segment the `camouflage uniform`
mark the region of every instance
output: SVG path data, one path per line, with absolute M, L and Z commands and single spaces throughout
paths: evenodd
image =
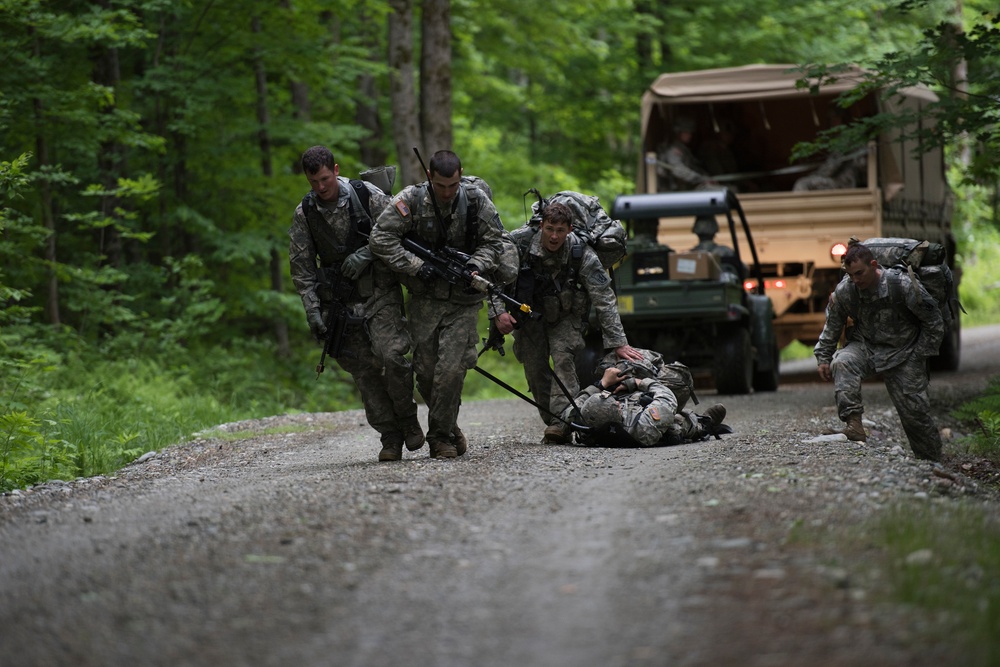
M 596 311 L 605 349 L 617 348 L 628 343 L 617 309 L 617 300 L 607 273 L 594 250 L 571 231 L 562 247 L 553 253 L 543 249 L 541 235 L 536 227 L 525 226 L 510 233 L 521 255 L 521 274 L 518 279 L 517 296 L 520 301 L 529 303 L 534 310 L 541 313 L 541 318 L 534 320 L 522 318 L 518 328 L 513 332 L 515 356 L 523 365 L 529 389 L 537 403 L 549 411 L 539 409 L 539 414 L 548 427 L 562 424 L 556 417 L 569 405 L 569 400 L 548 372 L 551 356 L 553 369 L 571 396 L 580 391 L 575 362 L 576 353 L 584 347 L 584 332 L 592 303 Z M 574 248 L 581 253 L 578 260 L 573 258 Z
M 657 172 L 666 185 L 666 189 L 672 191 L 693 190 L 706 187 L 710 177 L 687 145 L 678 140 L 671 143 L 661 155 L 659 160 L 664 164 L 658 165 Z
M 944 323 L 937 304 L 921 283 L 904 270 L 895 268 L 880 268 L 879 280 L 870 290 L 859 290 L 849 277 L 845 277 L 835 289 L 826 312 L 826 323 L 814 350 L 818 363 L 831 365 L 839 416 L 845 422 L 853 415 L 860 415 L 864 410 L 861 393 L 862 380 L 881 372 L 915 456 L 938 461 L 942 445 L 939 433 L 929 413 L 927 358 L 936 354 L 944 335 Z M 855 325 L 848 329 L 846 346 L 837 351 L 837 345 L 849 316 Z
M 599 396 L 606 400 L 614 400 L 619 404 L 624 431 L 642 446 L 651 446 L 672 442 L 695 441 L 703 438 L 707 433 L 695 414 L 687 410 L 678 410 L 678 401 L 671 389 L 661 381 L 653 378 L 625 380 L 626 392 L 614 393 L 604 389 L 598 382 L 586 387 L 575 397 L 577 407 L 586 406 L 590 397 Z M 573 416 L 573 408 L 569 407 L 562 415 L 569 422 Z
M 392 440 L 401 442 L 404 434 L 418 428 L 416 404 L 413 395 L 413 371 L 405 355 L 409 352 L 410 341 L 402 314 L 402 291 L 396 278 L 382 262 L 373 261 L 358 279 L 345 304 L 354 315 L 364 318 L 364 326 L 347 326 L 344 348 L 350 352 L 335 361 L 352 376 L 360 393 L 368 423 L 381 434 L 383 443 Z M 339 197 L 336 203 L 320 201 L 312 192 L 306 198 L 306 204 L 316 207 L 326 224 L 311 226 L 301 204 L 296 208 L 289 231 L 291 276 L 306 311 L 320 309 L 323 321 L 327 321 L 332 294 L 321 273 L 339 278 L 342 263 L 357 247 L 365 248 L 364 237 L 352 232 L 351 211 L 364 218 L 365 212 L 348 179 L 338 176 Z M 366 183 L 369 193 L 369 205 L 373 218 L 388 205 L 390 198 L 376 187 Z
M 409 303 L 409 326 L 414 345 L 413 364 L 417 387 L 429 409 L 427 437 L 434 452 L 435 443 L 453 442 L 462 437 L 457 422 L 466 372 L 477 364 L 478 312 L 482 308 L 483 294 L 436 277 L 424 280 L 416 277 L 423 265 L 422 260 L 402 247 L 401 240 L 404 235 L 413 235 L 433 246 L 449 246 L 471 254 L 469 264 L 485 276 L 497 269 L 505 250 L 504 231 L 499 215 L 490 199 L 478 188 L 462 183 L 450 205 L 440 203 L 447 231 L 443 234 L 426 183 L 409 186 L 396 195 L 378 218 L 370 240 L 371 251 L 401 277 L 411 296 Z M 474 214 L 471 224 L 468 215 L 470 208 Z
M 818 167 L 814 173 L 797 179 L 793 186 L 793 191 L 807 191 L 837 189 L 852 189 L 866 186 L 867 174 L 867 155 L 865 151 L 858 151 L 847 156 L 839 152 L 834 152 Z

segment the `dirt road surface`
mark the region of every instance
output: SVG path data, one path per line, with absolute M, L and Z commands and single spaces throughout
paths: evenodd
M 397 463 L 377 464 L 378 442 L 359 412 L 282 416 L 224 427 L 229 437 L 207 437 L 158 452 L 112 476 L 50 484 L 0 497 L 0 665 L 241 665 L 354 666 L 385 665 L 606 667 L 640 665 L 954 665 L 954 646 L 925 632 L 929 620 L 917 611 L 893 606 L 877 594 L 885 584 L 864 545 L 822 538 L 871 520 L 893 503 L 957 502 L 961 497 L 996 504 L 992 489 L 963 474 L 957 446 L 949 440 L 943 469 L 914 460 L 881 384 L 865 387 L 870 435 L 868 444 L 814 439 L 836 424 L 831 385 L 818 382 L 812 361 L 787 366 L 780 391 L 741 397 L 701 396 L 703 408 L 721 399 L 735 433 L 715 441 L 666 448 L 621 450 L 539 445 L 542 426 L 532 407 L 516 399 L 466 403 L 459 420 L 470 440 L 469 453 L 454 461 L 429 460 L 426 447 Z M 950 425 L 945 412 L 1000 373 L 1000 328 L 965 331 L 962 372 L 934 376 L 931 390 L 942 428 Z

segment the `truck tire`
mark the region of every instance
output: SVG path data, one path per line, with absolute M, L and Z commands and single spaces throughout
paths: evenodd
M 714 375 L 716 388 L 719 394 L 747 394 L 751 392 L 753 376 L 753 364 L 752 349 L 750 333 L 744 328 L 728 330 L 719 338 L 718 353 L 714 361 Z
M 955 317 L 941 344 L 938 355 L 930 358 L 930 367 L 932 371 L 946 372 L 957 371 L 960 365 L 961 349 L 961 333 L 960 318 Z
M 776 342 L 773 342 L 770 361 L 770 368 L 763 370 L 755 370 L 753 381 L 753 387 L 755 391 L 777 391 L 780 380 L 780 353 Z

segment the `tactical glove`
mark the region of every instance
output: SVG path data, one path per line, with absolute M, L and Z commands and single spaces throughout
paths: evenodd
M 311 333 L 316 340 L 321 341 L 327 330 L 327 328 L 318 309 L 311 309 L 307 311 L 307 320 Z
M 341 267 L 341 272 L 344 277 L 353 280 L 357 280 L 365 270 L 373 261 L 372 253 L 368 247 L 364 246 L 346 257 Z

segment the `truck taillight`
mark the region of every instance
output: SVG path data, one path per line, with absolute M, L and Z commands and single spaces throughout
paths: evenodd
M 774 279 L 767 279 L 764 281 L 765 289 L 784 289 L 789 286 L 785 279 L 779 278 Z M 743 284 L 745 291 L 752 292 L 757 288 L 757 281 L 752 279 L 747 279 Z
M 831 247 L 830 252 L 831 256 L 834 260 L 839 262 L 847 250 L 847 246 L 842 243 L 836 243 Z

